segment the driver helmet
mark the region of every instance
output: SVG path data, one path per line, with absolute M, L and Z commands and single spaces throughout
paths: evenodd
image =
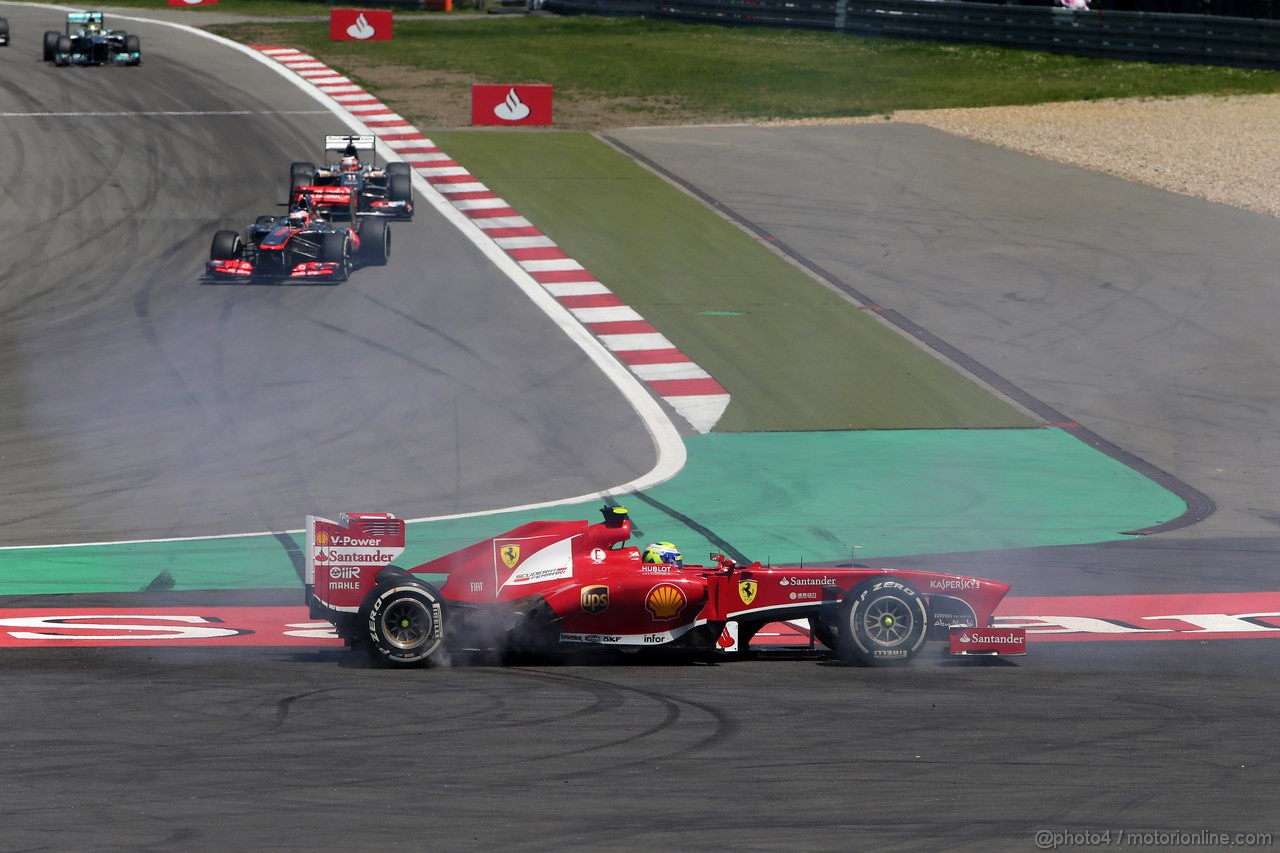
M 304 207 L 299 207 L 290 211 L 288 215 L 289 224 L 294 227 L 305 227 L 309 224 L 310 218 L 308 210 Z
M 681 554 L 675 545 L 669 542 L 657 542 L 647 545 L 642 552 L 642 563 L 649 564 L 672 565 L 682 569 L 683 563 Z
M 356 172 L 359 168 L 359 161 L 357 157 L 348 155 L 342 158 L 340 167 L 342 172 Z

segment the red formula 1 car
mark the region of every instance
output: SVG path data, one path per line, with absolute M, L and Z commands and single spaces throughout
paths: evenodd
M 639 548 L 626 546 L 632 524 L 624 507 L 605 506 L 604 521 L 536 521 L 407 570 L 392 564 L 405 547 L 405 522 L 387 513 L 344 513 L 336 522 L 308 515 L 305 552 L 305 597 L 313 618 L 330 621 L 350 646 L 368 648 L 378 662 L 394 666 L 420 665 L 455 650 L 494 649 L 512 653 L 545 654 L 571 647 L 600 646 L 631 650 L 678 647 L 716 653 L 747 651 L 754 633 L 770 622 L 807 619 L 816 638 L 850 664 L 902 664 L 917 655 L 930 638 L 947 640 L 949 653 L 964 655 L 1024 655 L 1025 630 L 993 627 L 993 612 L 1011 587 L 1002 582 L 912 570 L 744 566 L 717 554 L 711 566 L 645 563 Z

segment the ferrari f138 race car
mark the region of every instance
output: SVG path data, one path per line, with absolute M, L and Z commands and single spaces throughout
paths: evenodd
M 204 281 L 241 281 L 264 282 L 295 280 L 305 283 L 346 281 L 351 271 L 358 266 L 385 265 L 390 254 L 390 231 L 386 219 L 368 217 L 359 219 L 355 227 L 335 224 L 316 212 L 305 192 L 299 192 L 286 216 L 262 215 L 246 228 L 243 237 L 232 229 L 215 232 L 204 276 Z
M 402 220 L 410 220 L 414 217 L 410 166 L 403 162 L 390 162 L 379 168 L 374 157 L 364 158 L 360 152 L 373 152 L 377 146 L 373 135 L 328 135 L 325 141 L 325 155 L 341 152 L 340 159 L 318 167 L 309 162 L 299 161 L 290 164 L 290 195 L 306 190 L 323 209 L 331 204 L 334 216 L 343 214 L 350 205 L 358 215 L 377 215 Z
M 106 28 L 101 11 L 67 13 L 64 34 L 49 30 L 44 34 L 43 59 L 59 66 L 74 65 L 100 65 L 109 64 L 135 66 L 142 64 L 139 36 Z
M 388 513 L 343 513 L 337 521 L 307 516 L 305 556 L 305 598 L 312 618 L 330 621 L 349 646 L 366 649 L 379 664 L 404 667 L 440 660 L 451 651 L 484 650 L 539 656 L 574 648 L 605 647 L 630 651 L 679 648 L 708 654 L 746 652 L 759 629 L 770 622 L 808 620 L 813 636 L 849 664 L 903 664 L 916 656 L 930 639 L 946 640 L 949 654 L 1001 656 L 1025 654 L 1025 629 L 994 627 L 993 612 L 1011 587 L 1003 582 L 913 570 L 742 565 L 718 553 L 710 566 L 685 565 L 673 550 L 626 546 L 632 526 L 625 508 L 606 505 L 603 521 L 534 521 L 407 570 L 393 564 L 405 548 L 405 522 Z

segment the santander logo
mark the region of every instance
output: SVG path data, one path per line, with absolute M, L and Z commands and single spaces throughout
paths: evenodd
M 504 101 L 494 109 L 494 114 L 499 118 L 506 121 L 519 121 L 528 117 L 531 112 L 530 107 L 522 102 L 514 88 L 511 88 Z
M 353 24 L 347 28 L 347 34 L 355 39 L 364 40 L 371 38 L 376 34 L 376 30 L 368 21 L 362 12 Z

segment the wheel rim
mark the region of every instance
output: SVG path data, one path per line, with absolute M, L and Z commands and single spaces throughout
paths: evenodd
M 915 624 L 915 618 L 908 602 L 896 597 L 885 597 L 872 601 L 863 616 L 862 623 L 865 633 L 872 642 L 881 647 L 891 647 L 905 643 L 910 637 Z
M 390 604 L 383 612 L 380 618 L 382 632 L 389 644 L 400 650 L 408 650 L 416 648 L 424 644 L 431 633 L 432 625 L 432 615 L 424 603 L 415 599 L 400 599 Z

